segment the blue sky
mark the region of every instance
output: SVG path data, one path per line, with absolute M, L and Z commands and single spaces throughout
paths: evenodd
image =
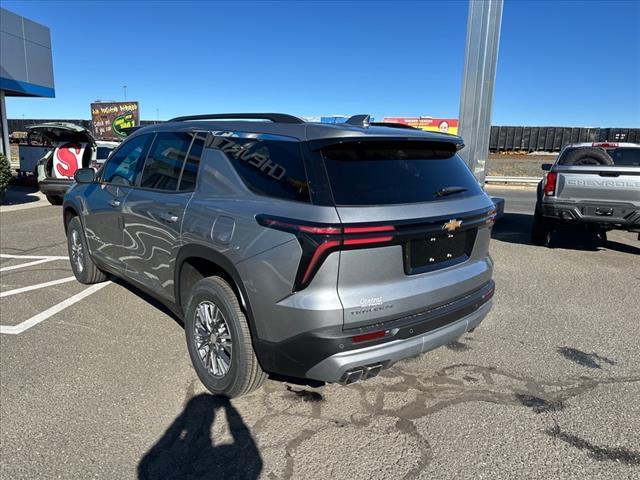
M 142 119 L 165 119 L 182 114 L 240 111 L 279 111 L 301 115 L 372 113 L 376 116 L 411 116 L 458 117 L 467 14 L 467 2 L 262 2 L 256 3 L 154 2 L 23 2 L 3 0 L 2 7 L 50 27 L 52 35 L 56 99 L 7 99 L 8 118 L 89 118 L 89 104 L 95 100 L 123 100 L 123 85 L 127 85 L 127 100 L 139 100 Z M 492 124 L 624 127 L 640 127 L 640 2 L 626 1 L 547 2 L 505 1 Z

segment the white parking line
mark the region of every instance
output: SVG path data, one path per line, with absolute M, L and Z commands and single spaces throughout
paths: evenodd
M 68 259 L 68 256 L 48 256 L 28 255 L 6 254 L 0 254 L 0 258 L 23 259 L 41 259 L 60 260 L 64 260 Z
M 112 282 L 106 282 L 104 283 L 96 284 L 91 286 L 77 294 L 24 321 L 17 325 L 13 326 L 6 326 L 0 325 L 0 334 L 20 334 L 45 320 L 99 290 L 111 283 Z
M 45 258 L 45 259 L 34 260 L 34 261 L 11 266 L 5 267 L 0 268 L 0 272 L 8 271 L 17 269 L 25 267 L 32 266 L 44 263 L 50 262 L 56 260 L 56 259 Z
M 75 280 L 75 276 L 71 276 L 60 279 L 42 283 L 7 291 L 0 292 L 0 298 L 14 295 L 29 291 L 47 287 L 64 283 L 70 282 Z

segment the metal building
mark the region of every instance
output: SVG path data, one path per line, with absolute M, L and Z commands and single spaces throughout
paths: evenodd
M 10 96 L 43 97 L 50 98 L 55 97 L 52 56 L 50 32 L 49 28 L 0 7 L 0 152 L 10 158 L 9 135 L 6 111 L 5 98 Z

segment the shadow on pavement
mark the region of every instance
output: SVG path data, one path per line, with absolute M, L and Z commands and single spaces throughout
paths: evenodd
M 152 296 L 121 278 L 111 275 L 108 277 L 112 282 L 126 289 L 143 300 L 170 317 L 184 329 L 184 324 L 181 318 L 164 304 Z
M 179 415 L 157 443 L 144 455 L 138 466 L 138 479 L 145 479 L 256 479 L 262 470 L 263 463 L 256 445 L 247 427 L 239 414 L 227 399 L 217 397 L 207 394 L 200 394 L 189 400 L 183 412 Z M 211 428 L 217 415 L 220 422 L 224 417 L 225 412 L 233 443 L 214 446 L 211 436 Z
M 599 244 L 595 242 L 584 232 L 574 227 L 568 226 L 564 226 L 552 233 L 552 242 L 550 247 L 539 247 L 542 248 L 556 248 L 586 251 L 598 251 L 604 249 L 616 251 L 625 253 L 640 254 L 640 248 L 614 241 L 609 240 L 604 244 Z M 533 221 L 533 215 L 529 214 L 515 213 L 505 213 L 496 223 L 492 231 L 492 239 L 511 243 L 515 243 L 525 245 L 532 245 L 531 240 L 531 229 Z
M 6 191 L 1 203 L 3 206 L 18 205 L 26 204 L 41 201 L 41 196 L 37 195 L 38 189 L 37 187 L 26 187 L 12 186 Z

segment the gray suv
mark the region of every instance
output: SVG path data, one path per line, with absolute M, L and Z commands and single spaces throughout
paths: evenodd
M 199 378 L 211 392 L 230 397 L 245 394 L 260 386 L 266 377 L 318 385 L 327 382 L 347 384 L 372 377 L 402 359 L 434 349 L 475 328 L 490 311 L 494 289 L 488 245 L 496 210 L 456 151 L 463 147 L 461 137 L 369 122 L 369 116 L 357 115 L 344 124 L 310 123 L 286 114 L 216 114 L 182 117 L 137 130 L 115 150 L 100 171 L 78 169 L 75 184 L 65 195 L 63 213 L 71 265 L 78 280 L 86 284 L 104 281 L 109 273 L 122 278 L 163 302 L 183 320 L 189 354 Z

